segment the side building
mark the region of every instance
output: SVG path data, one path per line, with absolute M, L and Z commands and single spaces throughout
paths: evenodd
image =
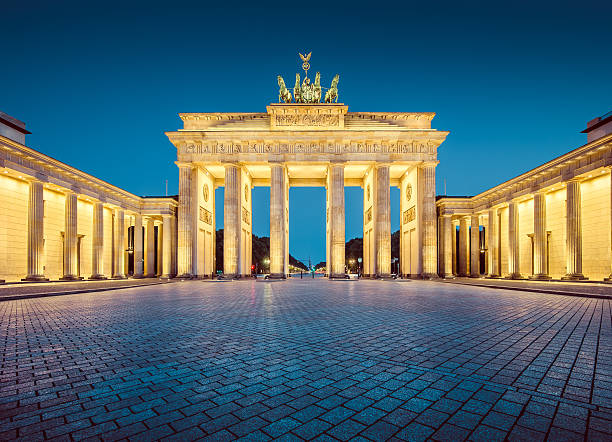
M 519 279 L 605 280 L 611 276 L 612 262 L 611 228 L 612 224 L 611 200 L 612 194 L 612 112 L 589 122 L 583 133 L 587 133 L 587 143 L 530 171 L 472 197 L 439 196 L 436 202 L 438 217 L 438 256 L 440 276 L 501 277 Z
M 27 281 L 124 278 L 128 275 L 136 277 L 173 277 L 176 273 L 177 217 L 178 197 L 139 197 L 41 153 L 25 145 L 25 137 L 28 133 L 23 122 L 0 112 L 0 282 Z

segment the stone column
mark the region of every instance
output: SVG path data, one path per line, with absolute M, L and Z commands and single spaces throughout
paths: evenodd
M 442 247 L 443 251 L 442 255 L 443 267 L 444 272 L 442 276 L 445 278 L 453 278 L 453 228 L 451 215 L 442 215 Z
M 546 220 L 546 196 L 544 192 L 539 192 L 534 195 L 534 234 L 533 238 L 534 244 L 534 253 L 533 257 L 534 263 L 534 273 L 530 279 L 552 279 L 548 276 L 547 267 L 547 243 Z
M 468 239 L 469 235 L 468 228 L 468 217 L 463 216 L 460 220 L 459 231 L 459 243 L 457 252 L 459 256 L 459 263 L 458 276 L 465 277 L 469 276 L 468 271 Z
M 60 280 L 74 280 L 79 279 L 77 273 L 77 195 L 73 192 L 68 192 L 65 196 L 65 217 L 64 236 L 63 259 L 63 276 Z
M 498 218 L 497 209 L 491 208 L 488 212 L 487 244 L 488 254 L 487 258 L 488 260 L 488 277 L 491 278 L 499 277 L 498 245 Z
M 480 224 L 478 215 L 472 215 L 471 218 L 470 245 L 470 277 L 475 278 L 480 277 L 480 251 L 479 230 Z
M 162 224 L 158 224 L 157 228 L 158 232 L 156 245 L 157 249 L 156 248 L 157 258 L 157 265 L 155 269 L 155 276 L 161 276 L 163 271 L 163 243 L 165 232 L 163 225 L 163 221 Z
M 452 272 L 453 276 L 458 275 L 459 275 L 459 270 L 457 264 L 458 245 L 457 242 L 456 227 L 457 227 L 451 218 L 451 222 L 452 248 Z
M 510 201 L 508 208 L 508 268 L 509 270 L 508 279 L 520 279 L 523 277 L 520 273 L 520 261 L 519 238 L 519 224 L 518 201 Z
M 329 177 L 329 186 L 328 186 L 330 210 L 330 256 L 331 266 L 328 265 L 329 278 L 345 278 L 345 228 L 344 183 L 344 164 L 332 163 L 329 167 L 328 171 Z
M 29 183 L 28 218 L 28 235 L 27 276 L 23 280 L 30 281 L 47 281 L 44 275 L 43 267 L 44 253 L 44 213 L 43 190 L 43 183 L 39 181 L 35 180 Z
M 225 171 L 224 213 L 224 273 L 226 277 L 232 277 L 239 276 L 240 270 L 239 258 L 240 260 L 241 210 L 241 171 L 239 166 L 235 164 L 225 164 Z
M 142 220 L 142 216 L 139 214 L 134 215 L 134 278 L 143 278 L 144 272 L 143 240 Z
M 423 267 L 422 276 L 425 279 L 437 278 L 437 235 L 436 231 L 437 227 L 436 218 L 435 195 L 435 171 L 436 163 L 426 163 L 419 167 L 423 175 L 422 183 L 424 187 L 423 191 L 422 210 L 422 265 Z
M 285 167 L 283 164 L 271 164 L 270 212 L 270 278 L 285 278 L 285 252 L 286 248 L 285 239 L 285 191 L 286 187 L 285 176 Z
M 124 240 L 125 234 L 125 220 L 124 211 L 121 209 L 116 209 L 114 213 L 114 224 L 113 228 L 114 232 L 113 243 L 113 279 L 125 279 L 125 255 L 124 250 L 125 244 Z
M 582 273 L 582 242 L 581 219 L 581 190 L 580 183 L 577 179 L 573 179 L 567 182 L 566 213 L 566 246 L 567 274 L 561 279 L 568 280 L 581 280 L 586 279 Z
M 391 271 L 391 238 L 390 215 L 390 182 L 389 165 L 376 165 L 376 201 L 375 220 L 376 226 L 374 230 L 376 237 L 376 275 L 379 277 L 390 277 Z
M 168 279 L 172 277 L 172 215 L 162 215 L 163 222 L 162 251 L 162 273 L 161 278 Z
M 144 248 L 144 252 L 145 260 L 144 264 L 145 272 L 145 277 L 150 278 L 155 276 L 155 270 L 154 266 L 155 260 L 155 245 L 154 224 L 154 220 L 150 217 L 146 219 L 145 236 L 146 241 Z
M 177 262 L 177 270 L 179 278 L 191 278 L 193 275 L 193 205 L 192 199 L 196 198 L 192 193 L 192 181 L 193 169 L 191 165 L 187 164 L 179 164 L 179 197 L 178 220 L 178 239 Z
M 92 274 L 89 279 L 106 279 L 103 273 L 104 239 L 104 207 L 102 202 L 95 202 L 93 205 L 92 239 Z

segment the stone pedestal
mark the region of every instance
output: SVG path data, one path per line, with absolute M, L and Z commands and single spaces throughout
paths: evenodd
M 327 191 L 329 192 L 330 230 L 330 263 L 327 263 L 328 267 L 328 273 L 330 278 L 345 278 L 345 227 L 344 172 L 344 164 L 332 163 L 329 167 L 328 171 L 329 177 L 329 183 Z
M 49 281 L 45 278 L 43 269 L 44 249 L 43 229 L 44 223 L 43 183 L 39 181 L 30 181 L 29 186 L 28 213 L 28 239 L 27 244 L 28 248 L 27 265 L 27 275 L 24 281 Z
M 78 264 L 77 259 L 77 195 L 72 192 L 68 192 L 65 196 L 65 221 L 64 236 L 63 259 L 63 276 L 59 279 L 67 281 L 83 279 L 78 276 L 77 271 Z
M 582 273 L 582 241 L 581 218 L 581 190 L 579 181 L 573 179 L 567 182 L 566 213 L 566 246 L 567 268 L 567 274 L 561 279 L 566 280 L 582 280 L 586 279 Z

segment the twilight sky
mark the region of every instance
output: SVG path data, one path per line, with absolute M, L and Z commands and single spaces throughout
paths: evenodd
M 457 195 L 471 196 L 585 143 L 586 121 L 612 110 L 611 2 L 522 2 L 290 2 L 209 2 L 19 1 L 7 1 L 2 5 L 2 49 L 0 110 L 26 122 L 31 133 L 27 145 L 138 195 L 163 195 L 167 179 L 170 194 L 178 193 L 178 170 L 173 162 L 177 153 L 162 132 L 180 128 L 179 112 L 264 112 L 266 105 L 277 99 L 276 74 L 292 79 L 302 64 L 296 52 L 313 52 L 310 72 L 320 71 L 324 86 L 338 72 L 340 99 L 353 111 L 436 111 L 433 128 L 452 131 L 439 150 L 437 191 Z M 293 188 L 290 194 L 290 250 L 299 259 L 325 260 L 324 188 Z M 346 239 L 362 235 L 362 189 L 347 188 Z M 269 188 L 254 188 L 254 234 L 269 235 Z M 399 227 L 399 192 L 392 188 L 392 230 Z M 217 205 L 218 228 L 222 226 L 222 204 Z

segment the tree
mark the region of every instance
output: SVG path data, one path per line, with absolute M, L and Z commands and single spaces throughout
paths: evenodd
M 252 262 L 258 270 L 263 269 L 269 272 L 269 264 L 264 261 L 269 260 L 270 252 L 270 237 L 259 237 L 253 233 L 252 238 Z M 216 262 L 217 271 L 223 271 L 223 229 L 216 230 Z M 307 266 L 289 254 L 289 261 L 292 266 L 306 270 L 307 270 Z

